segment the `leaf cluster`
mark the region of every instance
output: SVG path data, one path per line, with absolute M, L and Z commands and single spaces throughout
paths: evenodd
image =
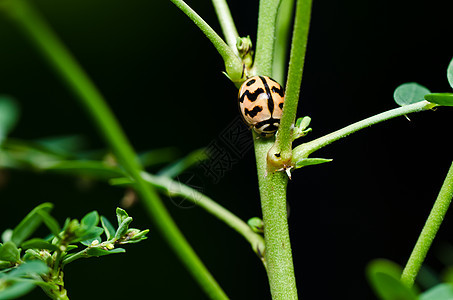
M 18 298 L 36 286 L 40 286 L 51 298 L 58 299 L 66 297 L 63 279 L 63 268 L 69 263 L 81 258 L 96 257 L 125 252 L 123 248 L 116 247 L 125 244 L 135 243 L 145 240 L 149 230 L 142 230 L 128 227 L 133 219 L 122 209 L 117 207 L 116 212 L 118 224 L 116 229 L 104 216 L 100 216 L 96 210 L 87 214 L 80 220 L 67 218 L 62 228 L 56 219 L 49 214 L 53 207 L 52 203 L 44 203 L 34 208 L 14 229 L 8 229 L 3 232 L 0 247 L 0 299 Z M 45 225 L 50 232 L 48 236 L 44 238 L 31 237 L 41 225 Z M 79 249 L 80 245 L 85 247 Z

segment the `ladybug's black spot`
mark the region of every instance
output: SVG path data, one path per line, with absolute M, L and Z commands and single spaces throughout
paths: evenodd
M 280 103 L 279 105 L 280 109 L 283 109 L 283 103 Z
M 250 86 L 256 82 L 256 80 L 254 79 L 249 80 L 246 84 L 246 86 Z
M 282 97 L 284 97 L 284 92 L 283 88 L 279 85 L 281 87 L 279 88 L 275 86 L 272 87 L 272 92 L 279 94 Z
M 272 116 L 274 109 L 274 103 L 270 89 L 268 84 L 265 78 L 261 76 L 259 76 L 261 80 L 262 81 L 265 88 L 268 99 L 267 98 L 268 104 L 268 109 Z
M 260 128 L 262 127 L 265 126 L 261 131 L 268 132 L 275 132 L 278 128 L 280 120 L 279 119 L 269 118 L 269 119 L 259 122 L 256 125 L 255 123 L 255 127 L 259 129 Z M 264 125 L 269 125 L 267 126 Z
M 252 102 L 256 101 L 257 97 L 262 93 L 265 91 L 261 88 L 259 88 L 254 91 L 255 92 L 251 92 L 247 90 L 243 93 L 239 99 L 239 102 L 242 103 L 243 103 L 246 95 L 250 102 Z
M 249 115 L 251 118 L 255 117 L 258 113 L 262 111 L 264 109 L 260 106 L 256 106 L 251 110 L 247 110 L 249 109 L 245 108 L 244 113 L 245 116 Z

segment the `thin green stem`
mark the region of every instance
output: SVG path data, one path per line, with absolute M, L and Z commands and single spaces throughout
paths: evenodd
M 452 163 L 442 186 L 437 198 L 425 224 L 413 250 L 401 276 L 401 281 L 408 286 L 412 286 L 423 263 L 426 256 L 447 212 L 453 196 L 453 163 Z
M 213 200 L 209 197 L 190 187 L 180 182 L 174 180 L 168 177 L 160 176 L 156 176 L 145 172 L 141 174 L 145 180 L 154 186 L 163 189 L 168 193 L 170 197 L 180 197 L 194 203 L 222 221 L 244 237 L 251 245 L 254 251 L 260 256 L 264 253 L 264 242 L 262 236 L 252 231 L 248 224 L 243 221 L 235 215 Z
M 272 68 L 272 61 L 274 53 L 274 43 L 276 27 L 276 23 L 279 5 L 281 0 L 260 0 L 259 9 L 258 21 L 257 38 L 255 59 L 254 63 L 255 69 L 254 75 L 265 75 L 273 77 Z
M 298 0 L 297 2 L 290 58 L 286 88 L 286 92 L 282 118 L 281 119 L 279 129 L 277 133 L 275 145 L 272 148 L 268 157 L 271 163 L 278 169 L 285 168 L 291 164 L 292 154 L 292 127 L 294 123 L 297 111 L 306 51 L 311 13 L 312 0 Z
M 236 45 L 237 39 L 239 36 L 234 22 L 226 0 L 212 0 L 216 13 L 224 35 L 226 41 L 228 45 L 233 51 L 237 56 L 238 54 Z
M 433 109 L 436 105 L 426 101 L 421 101 L 416 103 L 396 108 L 373 116 L 352 124 L 346 127 L 309 142 L 300 145 L 294 148 L 293 153 L 293 161 L 296 162 L 306 158 L 312 153 L 340 139 L 360 130 L 381 122 L 397 117 L 406 115 L 411 113 Z
M 288 228 L 286 198 L 287 175 L 283 172 L 277 172 L 273 173 L 267 171 L 267 152 L 273 143 L 273 139 L 258 139 L 255 143 L 255 153 L 257 162 L 258 176 L 260 191 L 261 204 L 263 216 L 265 244 L 265 260 L 270 288 L 273 300 L 282 299 L 297 299 L 297 292 L 289 233 Z
M 283 85 L 285 84 L 285 79 L 288 63 L 287 59 L 288 57 L 288 51 L 290 43 L 290 38 L 291 26 L 293 23 L 293 16 L 294 0 L 282 0 L 279 9 L 278 13 L 276 26 L 275 41 L 273 61 L 273 65 L 272 69 L 273 71 L 272 78 L 278 82 Z
M 242 62 L 233 49 L 237 47 L 232 48 L 226 44 L 223 40 L 195 11 L 182 0 L 169 0 L 174 4 L 192 20 L 212 43 L 222 57 L 224 61 L 227 74 L 234 83 L 238 83 L 242 81 L 243 73 L 243 69 Z M 231 29 L 229 27 L 229 32 Z
M 167 242 L 191 273 L 208 296 L 214 299 L 227 299 L 226 295 L 197 256 L 175 224 L 157 194 L 141 177 L 141 167 L 137 162 L 135 153 L 116 119 L 100 93 L 80 66 L 42 18 L 28 3 L 21 0 L 11 0 L 6 7 L 11 15 L 44 55 L 49 62 L 76 94 L 82 105 L 87 109 L 100 132 L 112 149 L 120 163 L 136 182 L 136 188 L 142 199 L 152 220 Z

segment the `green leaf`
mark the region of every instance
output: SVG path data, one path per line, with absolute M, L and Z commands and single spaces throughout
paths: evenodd
M 42 217 L 37 213 L 40 211 L 50 212 L 54 205 L 50 203 L 43 203 L 32 210 L 16 227 L 13 231 L 11 239 L 14 244 L 19 245 L 25 240 L 32 235 L 37 228 L 41 225 L 42 221 Z
M 452 300 L 453 298 L 453 285 L 452 285 L 448 283 L 442 283 L 444 284 L 440 284 L 433 287 L 421 294 L 419 300 Z
M 20 252 L 14 243 L 10 241 L 9 241 L 5 243 L 0 247 L 0 260 L 12 262 L 10 263 L 16 263 L 20 261 Z
M 76 231 L 76 233 L 77 239 L 73 241 L 83 241 L 91 239 L 95 239 L 99 237 L 104 232 L 103 228 L 97 227 L 91 227 L 91 228 L 83 230 L 84 229 L 80 229 Z
M 367 268 L 367 276 L 369 282 L 380 299 L 385 300 L 417 300 L 417 295 L 415 291 L 403 284 L 400 280 L 400 276 L 402 271 L 400 266 L 390 261 L 382 259 L 371 261 Z
M 102 240 L 99 235 L 98 237 L 93 238 L 81 241 L 80 243 L 86 246 L 91 246 L 94 241 L 97 241 L 97 243 L 101 243 L 102 241 Z
M 90 228 L 96 226 L 99 222 L 99 215 L 97 211 L 92 211 L 84 216 L 81 221 L 81 226 L 86 228 Z
M 109 240 L 115 236 L 116 231 L 112 224 L 110 223 L 106 217 L 102 216 L 101 217 L 101 223 L 107 238 L 107 240 Z
M 58 247 L 45 240 L 39 238 L 35 238 L 26 241 L 22 243 L 21 247 L 24 249 L 47 249 L 53 251 L 59 250 L 58 249 Z
M 149 231 L 149 229 L 148 229 L 141 231 L 139 229 L 131 228 L 127 230 L 126 235 L 125 233 L 119 241 L 118 239 L 119 244 L 124 244 L 137 243 L 147 239 L 146 235 Z
M 165 163 L 169 163 L 176 160 L 178 157 L 178 149 L 173 147 L 166 147 L 168 148 L 155 149 L 142 153 L 141 152 L 138 156 L 139 160 L 142 166 L 146 168 L 155 165 Z
M 58 223 L 55 218 L 54 218 L 48 213 L 45 211 L 41 210 L 37 212 L 42 218 L 43 221 L 48 228 L 55 237 L 59 237 L 59 235 L 61 231 L 61 229 Z
M 11 229 L 6 229 L 2 234 L 2 236 L 1 237 L 3 242 L 5 242 L 10 241 L 12 236 L 13 230 Z
M 122 253 L 126 252 L 125 249 L 121 248 L 117 248 L 110 250 L 106 250 L 98 247 L 94 247 L 87 250 L 87 255 L 96 257 L 103 256 L 113 254 Z
M 49 270 L 48 266 L 43 262 L 39 260 L 34 260 L 23 263 L 16 268 L 10 272 L 8 273 L 8 277 L 20 277 L 32 274 L 42 275 L 47 273 Z
M 296 169 L 299 168 L 307 166 L 320 164 L 325 163 L 332 161 L 332 159 L 316 158 L 305 158 L 296 162 L 295 167 Z
M 427 88 L 419 84 L 414 82 L 409 82 L 411 83 L 406 83 L 399 86 L 395 89 L 393 96 L 395 101 L 398 105 L 403 106 L 419 102 L 424 100 L 424 95 L 431 93 Z
M 453 93 L 432 93 L 424 96 L 425 97 L 423 98 L 432 103 L 444 106 L 453 106 Z
M 263 233 L 264 231 L 264 223 L 261 219 L 257 217 L 253 217 L 247 221 L 247 223 L 252 230 L 257 233 Z
M 450 62 L 450 63 L 447 69 L 447 78 L 449 83 L 452 88 L 453 88 L 453 58 Z
M 4 95 L 0 95 L 0 144 L 17 122 L 19 114 L 19 107 L 16 101 L 9 97 Z
M 123 222 L 125 219 L 129 217 L 126 211 L 118 207 L 116 209 L 116 214 L 119 227 Z
M 205 149 L 198 149 L 188 154 L 186 157 L 179 160 L 174 163 L 167 166 L 158 172 L 157 175 L 162 176 L 173 178 L 177 176 L 185 171 L 190 168 L 200 163 L 208 158 Z
M 14 281 L 9 284 L 6 288 L 2 290 L 0 288 L 0 299 L 15 299 L 25 295 L 35 288 L 36 286 L 33 280 L 22 280 L 18 281 Z
M 105 180 L 118 177 L 123 177 L 124 173 L 118 168 L 113 166 L 108 165 L 101 161 L 75 160 L 68 161 L 53 162 L 43 166 L 45 170 L 68 174 L 95 178 Z
M 127 218 L 123 220 L 121 224 L 119 226 L 117 230 L 115 235 L 115 239 L 118 240 L 122 238 L 127 232 L 129 228 L 129 225 L 132 221 L 133 220 L 132 217 L 127 217 Z
M 79 135 L 67 135 L 63 136 L 55 136 L 43 138 L 34 141 L 36 144 L 41 146 L 43 150 L 64 157 L 74 157 L 74 153 L 83 149 L 86 143 L 85 139 Z

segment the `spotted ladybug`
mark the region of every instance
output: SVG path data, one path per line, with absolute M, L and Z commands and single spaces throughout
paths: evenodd
M 254 76 L 245 81 L 240 88 L 238 96 L 239 108 L 242 116 L 246 124 L 253 128 L 257 133 L 264 137 L 270 137 L 276 132 L 279 126 L 281 117 L 284 100 L 284 91 L 280 84 L 274 80 L 266 76 Z

